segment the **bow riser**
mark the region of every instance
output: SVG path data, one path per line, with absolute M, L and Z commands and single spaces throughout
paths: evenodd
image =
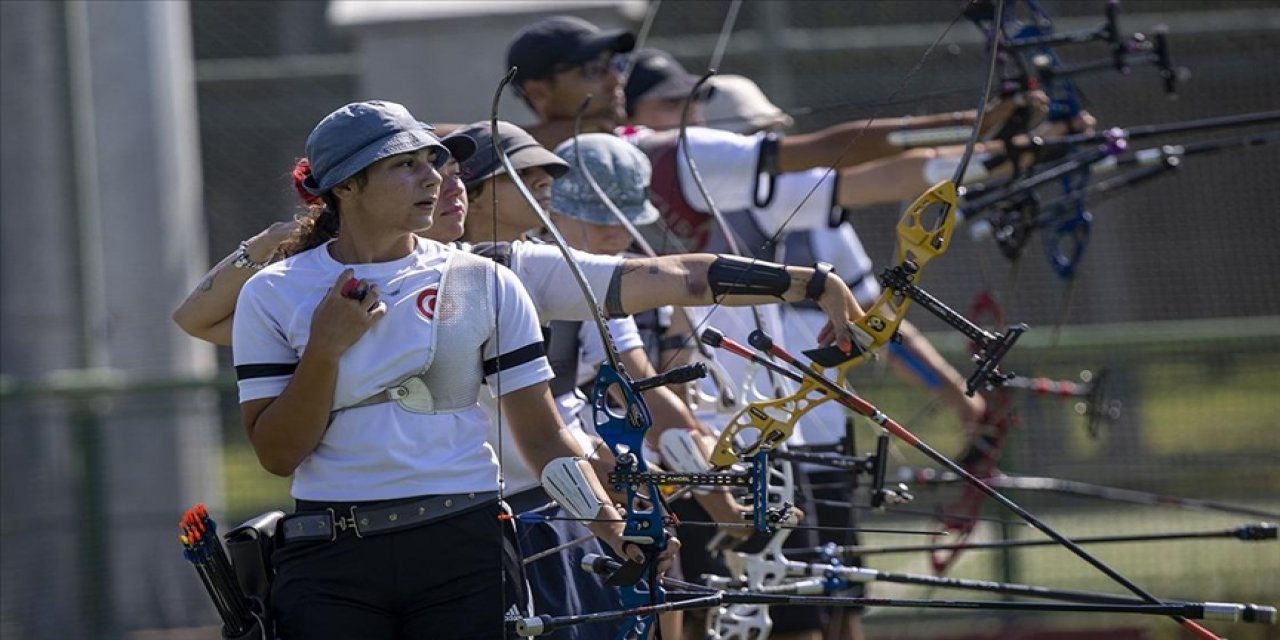
M 710 459 L 713 466 L 721 468 L 730 466 L 759 448 L 774 448 L 791 436 L 799 419 L 818 405 L 836 397 L 811 380 L 805 379 L 795 392 L 784 398 L 753 403 L 739 412 L 725 427 Z M 923 267 L 949 248 L 956 221 L 957 191 L 954 183 L 945 181 L 933 186 L 907 207 L 897 226 L 897 249 L 895 254 L 897 265 L 911 264 L 917 277 Z M 874 357 L 874 350 L 890 342 L 896 333 L 911 303 L 911 299 L 887 289 L 853 324 L 862 334 L 861 352 L 835 366 L 836 380 L 844 380 L 851 369 Z M 758 431 L 757 440 L 743 447 L 741 438 L 750 430 Z

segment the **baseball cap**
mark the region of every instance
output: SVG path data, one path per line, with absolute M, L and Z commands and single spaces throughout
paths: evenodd
M 498 143 L 517 170 L 542 166 L 554 177 L 558 178 L 568 172 L 570 165 L 537 142 L 529 133 L 517 126 L 505 121 L 498 121 Z M 495 176 L 505 173 L 505 169 L 493 150 L 493 139 L 490 121 L 481 121 L 469 125 L 457 131 L 452 135 L 462 135 L 473 139 L 476 145 L 475 153 L 461 163 L 459 174 L 468 190 Z
M 529 25 L 516 34 L 508 48 L 507 65 L 519 68 L 513 84 L 517 87 L 526 80 L 545 78 L 556 72 L 559 65 L 576 65 L 590 61 L 605 51 L 624 53 L 631 51 L 635 45 L 635 36 L 623 29 L 604 30 L 581 18 L 570 16 L 553 16 Z
M 306 156 L 310 161 L 311 174 L 303 183 L 304 188 L 317 196 L 325 193 L 375 162 L 391 156 L 433 147 L 438 149 L 437 165 L 442 165 L 448 160 L 450 151 L 431 131 L 431 127 L 417 120 L 402 104 L 383 101 L 366 101 L 348 104 L 331 113 L 319 122 L 309 136 L 306 145 Z
M 651 174 L 650 162 L 643 152 L 621 138 L 610 134 L 589 133 L 578 136 L 578 149 L 575 153 L 574 138 L 570 138 L 556 147 L 555 154 L 577 168 L 576 153 L 581 153 L 583 166 L 597 182 L 608 198 L 616 205 L 632 224 L 638 226 L 650 224 L 657 220 L 660 212 L 647 200 Z M 621 224 L 600 200 L 583 173 L 575 170 L 552 184 L 552 209 L 560 214 L 597 225 L 617 225 Z
M 455 132 L 446 136 L 439 141 L 448 149 L 453 159 L 460 163 L 464 162 L 474 155 L 478 147 L 477 142 L 471 137 L 459 132 Z
M 708 127 L 742 133 L 790 127 L 794 120 L 768 99 L 756 83 L 748 78 L 738 75 L 712 76 L 708 82 L 716 91 L 700 106 L 704 121 Z
M 629 115 L 634 115 L 636 106 L 641 100 L 683 98 L 689 95 L 700 78 L 690 73 L 673 57 L 667 52 L 656 49 L 643 49 L 633 53 L 632 70 L 624 89 L 626 96 L 626 108 Z M 704 89 L 696 99 L 703 100 L 707 99 L 710 89 Z

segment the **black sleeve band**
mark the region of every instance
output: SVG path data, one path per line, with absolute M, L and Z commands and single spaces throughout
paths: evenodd
M 818 261 L 813 267 L 814 273 L 806 285 L 805 298 L 815 302 L 821 297 L 825 289 L 827 279 L 832 271 L 833 267 L 830 263 Z
M 840 204 L 840 173 L 836 171 L 831 173 L 832 184 L 831 201 L 829 205 L 828 216 L 828 227 L 835 228 L 849 219 L 850 212 Z
M 750 260 L 734 256 L 719 255 L 708 269 L 707 277 L 709 286 L 716 301 L 727 295 L 771 295 L 781 299 L 791 285 L 791 277 L 784 267 L 773 263 Z
M 603 305 L 606 317 L 612 319 L 621 318 L 629 315 L 623 310 L 621 294 L 621 279 L 623 275 L 626 261 L 622 261 L 617 267 L 612 274 Z
M 762 141 L 758 163 L 758 172 L 775 176 L 780 173 L 778 163 L 779 139 L 776 133 L 767 133 Z
M 235 367 L 237 380 L 244 380 L 260 378 L 288 376 L 293 374 L 297 367 L 297 363 L 288 363 L 286 364 L 256 364 L 238 365 Z
M 545 347 L 543 342 L 536 342 L 484 361 L 483 370 L 485 376 L 489 376 L 504 370 L 513 368 L 545 356 Z
M 753 196 L 753 201 L 756 208 L 761 209 L 767 207 L 774 200 L 776 182 L 778 174 L 778 138 L 776 134 L 770 133 L 765 136 L 761 143 L 756 170 L 756 181 Z

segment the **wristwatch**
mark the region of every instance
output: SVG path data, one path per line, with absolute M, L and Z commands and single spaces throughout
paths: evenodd
M 817 302 L 824 292 L 826 281 L 833 269 L 833 265 L 826 262 L 819 261 L 813 265 L 814 273 L 807 283 L 805 293 L 805 299 Z
M 261 270 L 270 263 L 270 256 L 266 261 L 260 262 L 253 262 L 249 256 L 247 241 L 241 241 L 237 250 L 233 264 L 234 268 L 246 268 L 254 270 Z

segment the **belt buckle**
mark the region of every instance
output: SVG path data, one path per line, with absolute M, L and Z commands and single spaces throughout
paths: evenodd
M 356 538 L 364 538 L 358 526 L 358 521 L 355 514 L 355 507 L 354 505 L 349 508 L 349 515 L 341 516 L 332 508 L 327 509 L 331 517 L 333 524 L 331 531 L 331 541 L 335 541 L 339 530 L 344 532 L 349 528 L 355 532 Z

